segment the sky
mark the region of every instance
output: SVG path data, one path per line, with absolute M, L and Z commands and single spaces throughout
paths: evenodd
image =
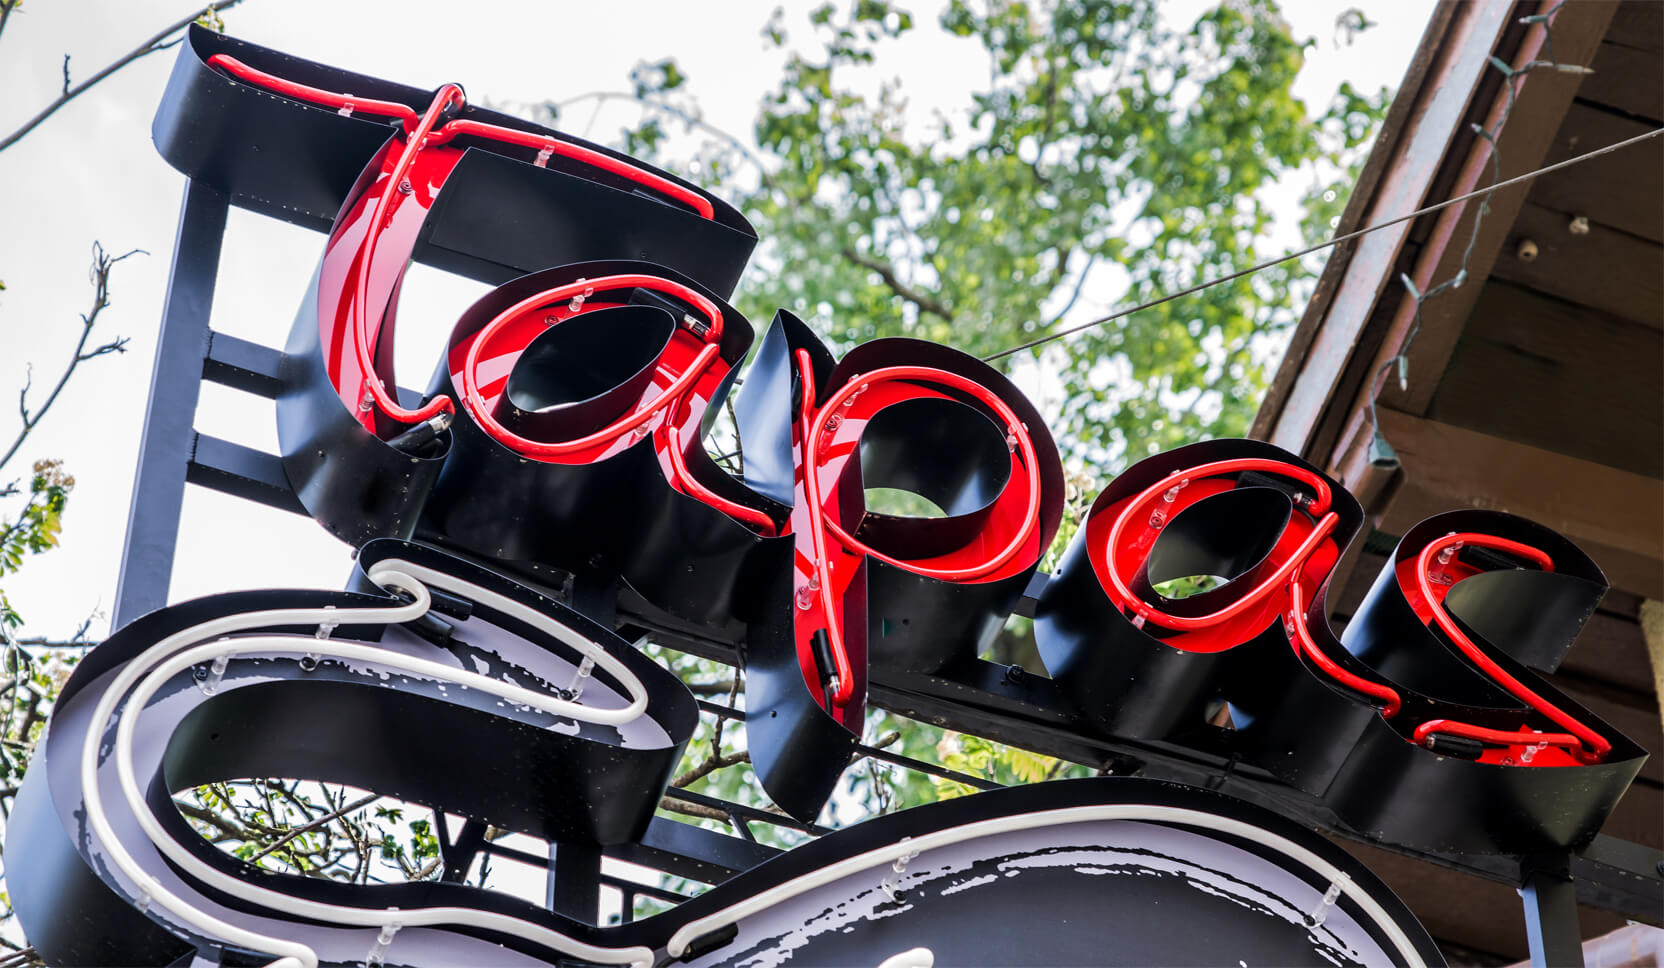
M 3 586 L 31 636 L 65 637 L 88 619 L 95 639 L 108 629 L 172 244 L 185 179 L 156 155 L 148 129 L 176 50 L 141 59 L 63 109 L 0 157 L 0 430 L 1 447 L 17 430 L 14 405 L 32 364 L 38 385 L 54 381 L 74 345 L 91 298 L 88 269 L 95 240 L 111 251 L 145 250 L 117 266 L 94 339 L 129 338 L 127 353 L 86 362 L 5 474 L 23 476 L 37 458 L 59 457 L 76 479 L 59 548 L 31 560 Z M 595 4 L 247 0 L 224 15 L 228 34 L 313 60 L 421 87 L 461 82 L 473 100 L 505 105 L 564 100 L 587 92 L 628 90 L 632 66 L 675 57 L 707 121 L 746 140 L 760 99 L 777 84 L 783 57 L 760 34 L 779 0 L 726 0 L 721 6 L 660 0 Z M 349 549 L 306 520 L 191 486 L 187 491 L 170 601 L 246 587 L 339 586 L 349 569 Z M 77 82 L 196 6 L 159 0 L 24 0 L 0 39 L 0 137 L 15 129 L 60 93 L 65 53 Z M 1366 90 L 1398 85 L 1433 5 L 1431 0 L 1290 0 L 1283 5 L 1296 36 L 1316 39 L 1294 90 L 1317 114 L 1342 80 Z M 280 347 L 323 246 L 324 236 L 232 210 L 212 320 L 214 329 Z M 967 43 L 928 29 L 935 3 L 906 4 L 923 24 L 877 70 L 898 80 L 917 110 L 957 106 L 986 74 L 986 62 Z M 402 296 L 397 360 L 406 384 L 424 381 L 451 322 L 485 287 L 416 266 Z M 197 429 L 275 453 L 276 435 L 270 402 L 204 383 Z M 569 110 L 562 128 L 601 141 L 630 119 L 627 107 Z M 1346 46 L 1336 38 L 1335 16 L 1348 6 L 1358 6 L 1378 25 Z M 1209 3 L 1169 0 L 1162 10 L 1174 25 L 1189 24 Z M 782 13 L 789 36 L 806 37 L 809 3 L 789 2 Z

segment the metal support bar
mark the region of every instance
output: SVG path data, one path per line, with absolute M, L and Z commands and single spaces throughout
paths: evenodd
M 1569 873 L 1567 856 L 1527 858 L 1522 865 L 1523 880 L 1521 890 L 1532 968 L 1583 968 L 1582 945 L 1577 908 L 1577 891 Z
M 203 362 L 202 379 L 274 400 L 281 388 L 279 372 L 283 356 L 280 351 L 224 333 L 210 331 L 207 354 Z
M 186 475 L 188 482 L 242 498 L 280 510 L 302 515 L 307 513 L 291 488 L 279 458 L 226 440 L 193 432 L 191 452 Z
M 190 180 L 185 191 L 143 427 L 111 625 L 118 629 L 139 616 L 167 604 L 191 446 L 191 435 L 208 341 L 210 317 L 228 208 L 228 196 L 206 185 Z
M 654 818 L 640 843 L 608 846 L 603 851 L 606 857 L 655 868 L 676 876 L 709 884 L 719 883 L 781 853 L 776 848 L 668 819 Z
M 546 906 L 550 911 L 567 916 L 586 924 L 595 924 L 599 917 L 600 862 L 602 853 L 599 848 L 585 845 L 549 843 L 546 885 Z

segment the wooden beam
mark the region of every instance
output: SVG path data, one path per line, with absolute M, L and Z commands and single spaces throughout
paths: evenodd
M 1644 50 L 1664 51 L 1664 4 L 1656 0 L 1624 0 L 1614 18 L 1605 41 Z
M 1382 430 L 1399 454 L 1404 480 L 1378 518 L 1380 529 L 1397 535 L 1433 513 L 1465 506 L 1492 508 L 1522 515 L 1556 530 L 1581 545 L 1599 563 L 1615 587 L 1656 598 L 1664 597 L 1664 481 L 1387 409 L 1380 410 Z
M 1487 284 L 1426 416 L 1431 419 L 1650 477 L 1664 477 L 1664 332 L 1621 321 L 1504 282 Z
M 1274 443 L 1326 463 L 1358 433 L 1359 410 L 1373 394 L 1381 366 L 1400 352 L 1414 324 L 1414 304 L 1396 278 L 1405 233 L 1386 238 L 1391 229 L 1363 239 L 1333 299 L 1324 307 L 1319 329 L 1278 414 L 1257 423 Z M 1482 61 L 1473 72 L 1459 59 L 1439 77 L 1441 89 L 1460 89 L 1462 105 L 1455 118 L 1438 117 L 1452 126 L 1431 156 L 1418 155 L 1414 142 L 1396 160 L 1381 185 L 1391 185 L 1395 176 L 1413 177 L 1426 202 L 1467 192 L 1490 180 L 1492 144 L 1467 132 L 1471 122 L 1493 129 L 1509 104 L 1500 74 L 1488 62 L 1507 28 L 1535 5 L 1473 4 L 1501 17 L 1484 48 L 1471 49 Z M 1498 140 L 1505 177 L 1535 168 L 1550 147 L 1556 127 L 1576 92 L 1579 76 L 1539 69 L 1517 81 L 1517 99 Z M 1422 414 L 1472 304 L 1466 286 L 1446 293 L 1423 309 L 1424 327 L 1412 345 L 1411 370 L 1416 376 L 1407 392 L 1393 387 L 1383 396 L 1399 409 Z M 1472 201 L 1435 214 L 1430 235 L 1410 270 L 1421 290 L 1456 275 L 1480 204 Z M 1616 0 L 1594 0 L 1559 7 L 1553 26 L 1554 53 L 1560 62 L 1586 64 L 1593 57 L 1617 7 Z M 1528 189 L 1522 185 L 1490 197 L 1491 212 L 1467 262 L 1470 278 L 1484 278 Z M 1509 60 L 1516 69 L 1545 53 L 1549 29 L 1535 23 Z M 1467 105 L 1483 89 L 1493 92 L 1484 104 Z M 1377 205 L 1397 203 L 1381 191 Z
M 1426 199 L 1435 173 L 1454 139 L 1461 135 L 1468 102 L 1489 66 L 1488 57 L 1511 23 L 1511 4 L 1493 2 L 1440 5 L 1450 19 L 1443 33 L 1424 37 L 1424 49 L 1431 47 L 1434 57 L 1425 74 L 1430 81 L 1398 95 L 1415 98 L 1378 183 L 1358 207 L 1358 225 L 1373 224 L 1412 211 Z M 1332 395 L 1369 314 L 1410 233 L 1410 222 L 1370 234 L 1356 243 L 1330 299 L 1312 304 L 1297 328 L 1289 352 L 1254 425 L 1253 434 L 1300 454 Z
M 1410 275 L 1422 292 L 1456 277 L 1465 268 L 1468 282 L 1423 303 L 1421 329 L 1408 344 L 1409 388 L 1401 390 L 1394 379 L 1387 380 L 1380 399 L 1389 406 L 1409 413 L 1426 414 L 1448 361 L 1473 310 L 1483 280 L 1489 276 L 1531 187 L 1524 185 L 1489 196 L 1489 210 L 1474 238 L 1474 225 L 1482 209 L 1478 202 L 1455 206 L 1440 213 L 1422 258 Z M 1482 124 L 1488 130 L 1500 130 L 1493 160 L 1491 143 L 1477 138 L 1450 194 L 1459 194 L 1488 184 L 1497 173 L 1504 179 L 1538 168 L 1553 146 L 1556 133 L 1584 78 L 1543 68 L 1516 80 L 1517 94 L 1510 111 L 1507 90 L 1499 90 Z M 1594 58 L 1617 6 L 1616 2 L 1590 2 L 1560 5 L 1552 23 L 1552 51 L 1559 63 L 1588 65 Z M 1395 313 L 1361 387 L 1357 405 L 1364 405 L 1373 389 L 1372 376 L 1404 349 L 1415 323 L 1415 301 L 1401 284 L 1389 288 L 1397 302 Z M 1550 30 L 1538 28 L 1515 56 L 1511 65 L 1517 70 L 1548 55 Z
M 1571 231 L 1572 220 L 1581 213 L 1557 211 L 1528 200 L 1512 226 L 1512 235 L 1495 264 L 1491 278 L 1507 281 L 1629 321 L 1664 331 L 1664 246 L 1592 221 L 1583 235 Z M 1528 240 L 1536 252 L 1529 260 L 1521 257 L 1521 245 Z
M 1664 160 L 1664 141 L 1655 140 L 1538 178 L 1530 196 L 1534 202 L 1555 210 L 1586 215 L 1591 221 L 1656 242 L 1664 242 Z M 1545 163 L 1553 163 L 1651 131 L 1657 126 L 1578 101 L 1569 110 Z
M 1581 98 L 1608 106 L 1628 115 L 1657 124 L 1664 119 L 1664 54 L 1609 42 L 1602 44 L 1592 66 L 1595 72 L 1586 79 L 1579 94 Z

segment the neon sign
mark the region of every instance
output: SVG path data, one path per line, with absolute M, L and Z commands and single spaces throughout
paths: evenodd
M 692 626 L 740 627 L 750 759 L 766 793 L 795 818 L 818 815 L 860 739 L 870 686 L 896 675 L 930 675 L 977 657 L 1029 589 L 1063 514 L 1061 457 L 1038 412 L 999 372 L 957 350 L 917 340 L 874 340 L 836 359 L 803 322 L 781 311 L 753 347 L 754 327 L 727 302 L 756 240 L 740 213 L 690 184 L 611 151 L 469 105 L 454 84 L 430 94 L 324 67 L 198 30 L 184 47 L 156 124 L 158 149 L 176 167 L 266 211 L 283 210 L 330 233 L 286 347 L 277 416 L 284 471 L 308 514 L 359 551 L 350 591 L 242 591 L 167 607 L 120 629 L 73 674 L 14 814 L 11 875 L 20 917 L 42 952 L 88 964 L 167 963 L 188 943 L 251 952 L 282 968 L 331 963 L 738 963 L 1041 964 L 1182 961 L 1191 919 L 1157 911 L 1207 911 L 1221 938 L 1268 963 L 1437 964 L 1438 952 L 1394 897 L 1347 855 L 1289 821 L 1201 791 L 1122 779 L 1031 785 L 862 823 L 753 869 L 660 916 L 606 929 L 456 882 L 350 887 L 261 870 L 213 849 L 171 807 L 175 790 L 245 775 L 296 775 L 361 786 L 561 843 L 606 848 L 641 840 L 698 713 L 687 687 L 599 622 L 549 594 L 555 576 L 624 585 L 659 610 Z M 1110 738 L 1183 747 L 1227 708 L 1235 759 L 1321 801 L 1353 829 L 1399 845 L 1514 854 L 1588 842 L 1641 766 L 1641 749 L 1530 673 L 1557 660 L 1607 587 L 1594 562 L 1554 532 L 1500 512 L 1452 511 L 1412 528 L 1340 641 L 1322 607 L 1330 573 L 1363 522 L 1359 505 L 1336 480 L 1267 443 L 1220 439 L 1139 461 L 1101 493 L 1036 601 L 1035 634 L 1048 670 L 1080 721 Z M 457 321 L 425 393 L 402 391 L 392 365 L 399 291 L 412 258 L 496 284 Z M 731 404 L 745 473 L 722 469 L 703 446 L 713 414 Z M 911 516 L 869 506 L 875 488 L 912 491 L 941 513 Z M 1109 955 L 1100 940 L 1109 922 L 1160 940 Z M 1195 595 L 1168 598 L 1169 581 L 1202 574 L 1225 580 Z M 998 915 L 1020 926 L 992 944 L 965 925 Z M 1065 895 L 1079 917 L 1056 921 Z

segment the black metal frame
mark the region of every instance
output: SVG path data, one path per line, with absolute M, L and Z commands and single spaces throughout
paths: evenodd
M 1533 965 L 1582 964 L 1576 907 L 1581 903 L 1655 925 L 1664 911 L 1664 853 L 1602 834 L 1581 851 L 1546 857 L 1447 854 L 1379 843 L 1346 828 L 1320 802 L 1255 769 L 1243 767 L 1224 752 L 1105 738 L 1082 723 L 1050 679 L 979 659 L 960 662 L 931 675 L 899 674 L 872 685 L 871 703 L 888 711 L 1117 774 L 1151 776 L 1215 790 L 1264 806 L 1317 830 L 1482 878 L 1521 887 Z M 278 457 L 195 431 L 193 421 L 202 380 L 273 399 L 278 391 L 279 351 L 210 330 L 209 322 L 230 198 L 193 180 L 186 185 L 139 455 L 113 619 L 116 628 L 166 603 L 186 483 L 193 483 L 285 511 L 303 513 Z M 738 834 L 730 835 L 656 818 L 640 843 L 600 848 L 550 850 L 547 858 L 486 841 L 484 828 L 471 822 L 452 835 L 441 820 L 446 872 L 460 878 L 478 853 L 543 866 L 548 870 L 547 904 L 551 909 L 593 920 L 603 885 L 624 893 L 626 919 L 635 895 L 675 899 L 673 894 L 600 874 L 601 857 L 638 863 L 711 884 L 774 856 L 776 849 L 756 842 L 747 824 L 763 821 L 818 835 L 822 828 L 701 794 L 673 789 L 673 798 L 727 812 Z M 709 629 L 677 619 L 612 584 L 595 585 L 578 578 L 566 593 L 574 607 L 626 634 L 649 633 L 665 646 L 734 665 L 739 641 L 713 638 Z M 856 754 L 985 789 L 992 783 L 889 752 L 858 745 Z M 1049 575 L 1032 580 L 1018 608 L 1029 616 Z M 743 713 L 702 701 L 702 713 L 743 720 Z

